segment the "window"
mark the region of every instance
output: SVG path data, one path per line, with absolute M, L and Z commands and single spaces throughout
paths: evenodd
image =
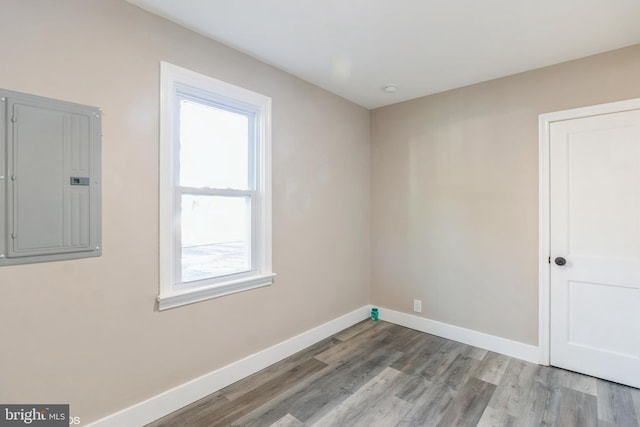
M 270 98 L 162 61 L 161 67 L 160 204 L 160 285 L 159 306 L 161 310 L 271 284 L 274 276 L 271 270 L 270 130 Z

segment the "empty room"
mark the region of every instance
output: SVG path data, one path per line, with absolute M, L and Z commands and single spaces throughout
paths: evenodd
M 324 0 L 0 0 L 0 262 L 0 425 L 124 427 L 215 426 L 640 426 L 640 5 L 637 0 L 445 1 Z

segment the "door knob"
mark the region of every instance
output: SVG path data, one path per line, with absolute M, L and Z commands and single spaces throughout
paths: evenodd
M 564 266 L 566 263 L 566 259 L 562 257 L 556 257 L 554 261 L 558 266 Z

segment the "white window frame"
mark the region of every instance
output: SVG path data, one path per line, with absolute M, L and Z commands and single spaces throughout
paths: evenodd
M 271 98 L 260 94 L 166 62 L 161 62 L 160 149 L 159 237 L 160 241 L 160 292 L 158 297 L 159 311 L 273 284 L 271 252 Z M 179 162 L 179 103 L 182 98 L 195 96 L 209 103 L 254 113 L 255 117 L 255 189 L 237 194 L 237 196 L 251 194 L 251 271 L 187 283 L 179 283 L 181 259 L 180 234 L 180 202 L 183 188 L 179 186 L 178 166 Z M 202 190 L 204 194 L 218 194 L 220 190 Z M 235 190 L 227 190 L 230 196 Z

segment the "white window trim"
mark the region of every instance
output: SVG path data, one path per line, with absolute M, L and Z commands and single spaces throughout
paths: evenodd
M 158 298 L 159 310 L 163 310 L 269 285 L 273 282 L 271 247 L 271 98 L 166 62 L 161 62 L 160 155 L 159 197 L 160 291 Z M 195 285 L 190 287 L 174 283 L 177 255 L 173 237 L 179 232 L 180 227 L 175 206 L 176 195 L 174 157 L 177 151 L 174 144 L 175 130 L 174 122 L 176 102 L 180 87 L 187 87 L 211 93 L 218 97 L 228 98 L 232 104 L 240 102 L 257 110 L 256 133 L 259 147 L 256 160 L 260 177 L 256 191 L 260 215 L 253 221 L 257 221 L 253 229 L 259 236 L 252 236 L 252 245 L 258 244 L 256 265 L 260 268 L 250 274 L 232 275 L 228 280 L 202 286 Z

